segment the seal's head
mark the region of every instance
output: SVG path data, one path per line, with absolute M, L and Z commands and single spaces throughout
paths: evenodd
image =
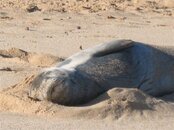
M 67 100 L 68 103 L 69 97 L 69 92 L 71 88 L 72 87 L 76 84 L 75 83 L 72 79 L 71 77 L 71 73 L 69 71 L 62 69 L 53 68 L 44 71 L 39 74 L 33 81 L 29 91 L 29 97 L 35 100 L 46 100 L 62 104 L 65 104 Z

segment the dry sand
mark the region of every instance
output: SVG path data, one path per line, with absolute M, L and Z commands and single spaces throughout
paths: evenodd
M 127 11 L 137 10 L 145 12 L 150 11 L 155 12 L 159 12 L 163 14 L 173 15 L 171 7 L 172 9 L 174 6 L 174 1 L 172 0 L 24 0 L 1 0 L 0 4 L 0 8 L 15 8 L 27 10 L 29 12 L 31 12 L 35 10 L 44 11 L 50 11 L 69 12 L 96 12 L 113 10 L 116 11 L 118 10 Z M 167 10 L 165 9 L 168 8 Z
M 116 88 L 108 91 L 89 103 L 80 106 L 68 107 L 44 101 L 34 101 L 28 98 L 28 89 L 33 79 L 41 69 L 48 67 L 81 50 L 92 46 L 98 43 L 116 39 L 120 39 L 125 38 L 150 44 L 167 45 L 174 45 L 174 4 L 174 0 L 151 0 L 147 1 L 143 0 L 95 0 L 68 0 L 64 1 L 54 0 L 31 0 L 1 0 L 0 3 L 0 92 L 0 129 L 60 129 L 120 129 L 138 130 L 151 129 L 173 129 L 174 125 L 174 94 L 168 95 L 159 99 L 147 95 L 136 89 L 130 89 Z

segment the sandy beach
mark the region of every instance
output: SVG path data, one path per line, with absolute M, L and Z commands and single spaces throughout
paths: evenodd
M 117 0 L 98 0 L 94 2 L 93 0 L 72 0 L 61 1 L 33 0 L 32 2 L 28 0 L 24 1 L 20 0 L 2 0 L 0 3 L 0 129 L 5 130 L 20 130 L 29 130 L 36 129 L 41 130 L 52 129 L 50 130 L 63 129 L 67 130 L 71 129 L 88 130 L 86 129 L 114 130 L 116 129 L 143 130 L 147 129 L 152 130 L 164 130 L 162 129 L 172 130 L 174 126 L 174 99 L 172 94 L 159 98 L 152 97 L 136 89 L 114 88 L 96 98 L 92 101 L 84 105 L 71 107 L 63 106 L 45 101 L 34 101 L 28 98 L 27 91 L 34 77 L 43 69 L 54 65 L 62 61 L 73 54 L 85 49 L 101 43 L 107 42 L 116 39 L 128 39 L 154 45 L 167 46 L 174 46 L 174 0 L 151 0 L 148 2 L 145 0 L 133 0 L 129 1 L 125 0 L 121 1 Z

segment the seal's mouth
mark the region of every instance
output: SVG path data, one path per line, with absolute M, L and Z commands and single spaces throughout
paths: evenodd
M 33 98 L 32 95 L 31 97 L 29 93 L 28 98 L 30 99 L 37 102 L 42 101 L 37 98 Z

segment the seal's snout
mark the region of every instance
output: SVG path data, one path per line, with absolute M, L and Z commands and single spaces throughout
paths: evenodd
M 50 79 L 42 79 L 42 80 L 41 82 L 37 84 L 36 81 L 33 81 L 33 82 L 30 89 L 29 93 L 29 97 L 35 100 L 49 100 L 50 98 L 50 93 L 52 85 L 52 82 L 54 82 Z
M 53 69 L 55 70 L 51 70 L 45 71 L 38 75 L 33 81 L 29 91 L 29 97 L 35 100 L 47 100 L 51 101 L 56 102 L 56 99 L 54 98 L 61 97 L 63 96 L 61 95 L 65 95 L 66 89 L 64 82 L 68 76 L 69 75 L 65 72 L 59 70 Z M 56 96 L 59 95 L 61 96 Z

